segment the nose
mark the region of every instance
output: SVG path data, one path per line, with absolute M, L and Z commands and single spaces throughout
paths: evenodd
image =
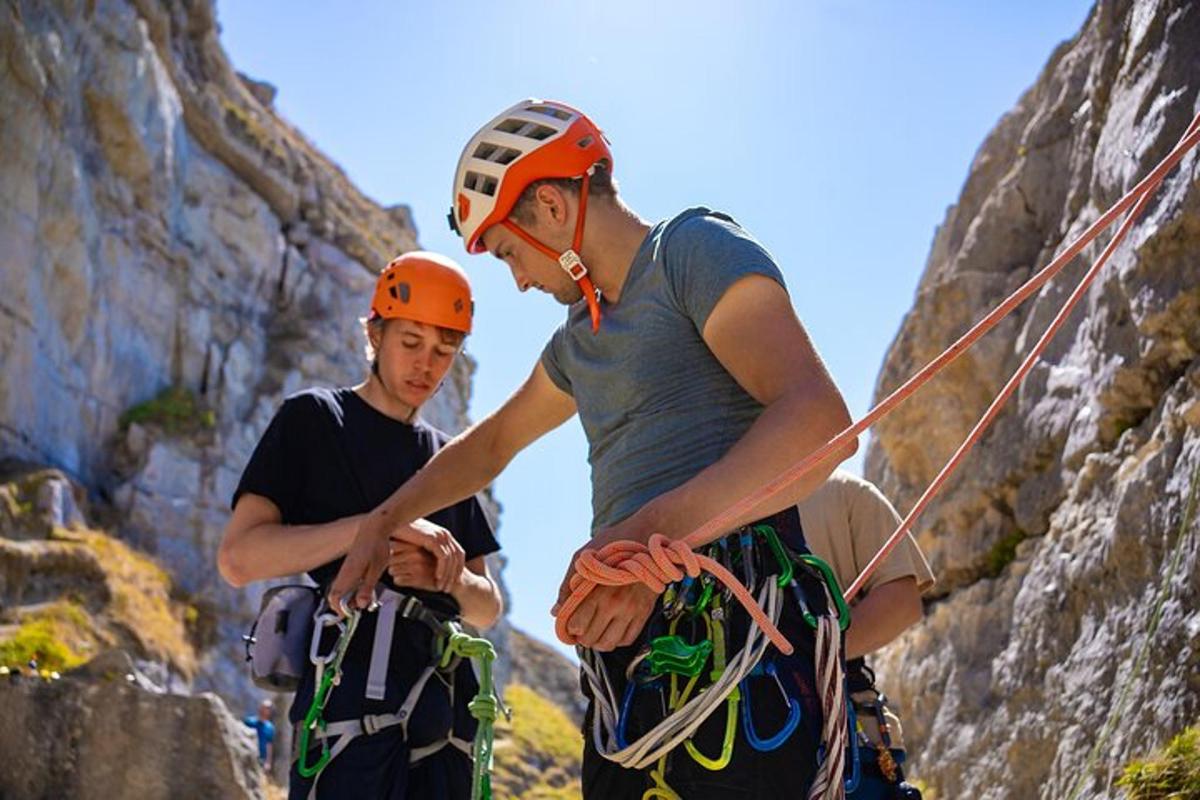
M 516 266 L 510 265 L 510 271 L 518 291 L 525 293 L 533 284 Z
M 418 351 L 414 360 L 414 368 L 420 373 L 426 373 L 431 369 L 432 359 L 432 350 L 421 346 Z

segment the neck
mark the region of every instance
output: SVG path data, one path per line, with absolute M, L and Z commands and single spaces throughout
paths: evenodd
M 408 424 L 412 423 L 416 415 L 418 408 L 404 403 L 395 397 L 384 385 L 382 378 L 373 371 L 364 382 L 354 387 L 354 391 L 370 406 L 386 416 Z
M 607 303 L 617 303 L 632 262 L 650 229 L 650 225 L 617 199 L 611 203 L 596 203 L 588 207 L 584 239 L 580 254 L 594 282 Z

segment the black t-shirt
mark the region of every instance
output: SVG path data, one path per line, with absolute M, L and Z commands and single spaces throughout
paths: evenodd
M 245 492 L 263 496 L 279 507 L 284 525 L 321 524 L 372 510 L 419 470 L 447 440 L 446 435 L 419 420 L 411 425 L 381 414 L 350 389 L 313 388 L 287 397 L 255 448 L 232 499 L 233 506 Z M 431 660 L 429 629 L 415 622 L 399 621 L 394 632 L 386 699 L 366 702 L 363 695 L 375 628 L 375 614 L 365 613 L 362 618 L 343 663 L 343 681 L 331 695 L 325 719 L 334 720 L 395 710 L 403 701 L 412 682 Z M 452 532 L 462 546 L 468 560 L 500 549 L 477 498 L 470 498 L 427 517 Z M 457 605 L 449 595 L 402 588 L 438 610 L 457 611 Z M 313 691 L 311 670 L 302 681 L 292 713 L 293 720 L 301 717 Z M 308 571 L 314 581 L 326 588 L 341 565 L 341 558 Z M 410 743 L 419 746 L 423 737 L 410 727 Z M 471 697 L 469 693 L 455 704 L 461 706 Z M 384 585 L 393 586 L 385 572 Z M 419 709 L 429 707 L 424 698 Z

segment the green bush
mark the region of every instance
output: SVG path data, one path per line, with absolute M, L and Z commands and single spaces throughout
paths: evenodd
M 1125 767 L 1117 785 L 1125 790 L 1131 800 L 1200 800 L 1200 725 L 1187 729 L 1173 738 L 1166 747 L 1145 759 L 1135 760 Z
M 210 409 L 205 409 L 191 391 L 174 385 L 164 390 L 152 400 L 133 406 L 121 415 L 119 422 L 122 431 L 133 423 L 144 424 L 156 424 L 169 434 L 182 434 L 211 429 L 216 425 L 215 413 Z
M 89 649 L 93 638 L 89 632 L 92 626 L 86 611 L 71 602 L 60 601 L 26 618 L 18 628 L 13 637 L 0 643 L 0 665 L 24 668 L 32 658 L 36 658 L 39 668 L 60 672 L 82 664 L 88 656 L 76 650 L 81 644 Z
M 1007 566 L 1015 560 L 1018 545 L 1027 537 L 1025 532 L 1019 528 L 1004 536 L 994 544 L 985 557 L 984 566 L 984 577 L 995 578 L 999 576 Z

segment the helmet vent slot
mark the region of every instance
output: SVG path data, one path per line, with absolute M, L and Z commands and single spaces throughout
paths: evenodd
M 556 118 L 560 120 L 565 121 L 569 119 L 571 114 L 567 111 L 549 106 L 542 105 L 528 106 L 524 111 L 538 113 Z
M 503 121 L 496 126 L 494 130 L 536 140 L 543 141 L 556 133 L 555 129 L 550 127 L 520 119 L 510 118 Z
M 468 171 L 465 176 L 464 183 L 464 188 L 489 196 L 495 196 L 498 181 L 493 177 L 476 172 Z
M 492 144 L 484 142 L 480 144 L 474 153 L 474 157 L 483 160 L 487 160 L 498 164 L 505 165 L 509 164 L 522 154 L 519 150 Z

